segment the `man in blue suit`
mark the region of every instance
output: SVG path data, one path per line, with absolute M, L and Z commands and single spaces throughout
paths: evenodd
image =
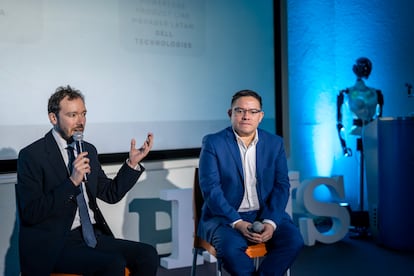
M 75 152 L 67 145 L 72 145 L 75 132 L 83 133 L 86 121 L 86 109 L 83 95 L 78 91 L 69 86 L 60 88 L 49 98 L 48 109 L 49 119 L 53 127 L 45 136 L 20 151 L 18 159 L 16 193 L 20 220 L 19 247 L 21 269 L 22 275 L 49 276 L 51 272 L 61 272 L 86 275 L 98 275 L 119 276 L 124 275 L 125 266 L 129 268 L 131 275 L 156 275 L 158 264 L 158 253 L 151 245 L 143 243 L 118 239 L 114 238 L 97 204 L 97 198 L 109 203 L 115 203 L 121 200 L 129 190 L 133 187 L 144 170 L 140 162 L 146 157 L 153 145 L 153 136 L 150 132 L 141 148 L 136 148 L 136 141 L 132 138 L 128 158 L 121 167 L 115 178 L 111 179 L 106 176 L 99 162 L 96 148 L 91 143 L 83 142 L 83 151 L 79 151 L 75 160 Z M 85 242 L 83 230 L 90 222 L 94 223 L 90 232 L 93 243 L 89 245 Z M 87 205 L 84 209 L 86 215 L 82 216 L 79 200 L 83 198 Z M 74 161 L 70 162 L 69 148 Z M 86 217 L 90 218 L 87 223 L 83 224 Z
M 249 90 L 242 90 L 233 95 L 231 107 L 228 111 L 232 126 L 214 134 L 207 135 L 203 139 L 199 165 L 199 181 L 204 199 L 204 203 L 198 229 L 198 235 L 211 243 L 216 248 L 218 257 L 222 259 L 224 268 L 232 275 L 283 275 L 293 262 L 303 246 L 303 240 L 298 229 L 285 211 L 289 195 L 290 185 L 288 175 L 287 162 L 282 138 L 258 128 L 264 114 L 262 110 L 262 99 L 256 92 Z M 256 272 L 252 260 L 244 253 L 248 245 L 265 241 L 268 253 Z M 257 233 L 251 230 L 253 221 L 259 221 L 263 223 L 263 229 Z

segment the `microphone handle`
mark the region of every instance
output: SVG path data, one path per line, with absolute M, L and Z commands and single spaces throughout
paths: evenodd
M 83 141 L 81 140 L 77 140 L 76 143 L 77 150 L 78 154 L 82 153 L 83 151 Z M 87 183 L 88 179 L 87 181 L 87 176 L 85 173 L 84 178 L 84 182 Z

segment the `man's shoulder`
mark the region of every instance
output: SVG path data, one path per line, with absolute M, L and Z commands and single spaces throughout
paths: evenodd
M 259 136 L 263 136 L 276 139 L 281 139 L 282 137 L 277 134 L 273 133 L 270 132 L 261 128 L 257 128 Z
M 97 155 L 97 149 L 94 145 L 94 144 L 91 143 L 86 141 L 83 141 L 84 147 L 85 145 L 85 150 L 89 152 L 95 152 Z
M 51 131 L 47 133 L 42 137 L 35 141 L 24 147 L 20 150 L 20 155 L 21 153 L 30 152 L 38 152 L 44 150 L 48 142 L 46 141 L 53 141 L 53 136 L 51 132 Z
M 39 138 L 38 140 L 34 141 L 28 145 L 21 149 L 21 151 L 29 151 L 42 147 L 44 145 L 46 138 L 44 137 Z
M 279 143 L 283 141 L 283 138 L 277 134 L 271 133 L 263 129 L 258 128 L 259 141 L 262 140 L 269 142 L 269 141 Z

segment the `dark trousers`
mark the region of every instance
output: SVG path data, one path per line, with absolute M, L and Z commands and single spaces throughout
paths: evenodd
M 54 268 L 54 272 L 61 272 L 87 275 L 118 276 L 125 276 L 125 267 L 128 267 L 132 275 L 156 275 L 159 262 L 158 254 L 154 247 L 148 244 L 126 240 L 116 239 L 110 236 L 102 234 L 99 230 L 95 230 L 97 238 L 97 244 L 96 248 L 91 248 L 86 245 L 82 237 L 81 229 L 79 228 L 71 231 L 66 240 L 64 248 Z
M 256 272 L 253 260 L 245 254 L 248 243 L 242 234 L 237 230 L 228 225 L 222 225 L 217 228 L 213 236 L 212 242 L 217 251 L 217 256 L 222 258 L 224 268 L 232 275 L 246 276 L 251 275 L 274 275 L 280 276 L 284 274 L 296 258 L 303 246 L 303 239 L 296 225 L 290 219 L 284 219 L 278 226 L 271 239 L 266 243 L 267 253 L 260 266 Z M 255 215 L 253 211 L 249 214 L 242 214 L 244 220 L 252 222 L 255 220 Z

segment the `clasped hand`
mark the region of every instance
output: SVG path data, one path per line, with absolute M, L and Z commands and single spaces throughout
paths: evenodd
M 266 242 L 272 238 L 274 230 L 272 225 L 265 223 L 263 224 L 264 228 L 262 233 L 256 233 L 249 230 L 252 226 L 253 225 L 249 222 L 245 221 L 239 221 L 235 226 L 236 229 L 241 232 L 244 237 L 249 241 L 253 243 L 259 243 Z

